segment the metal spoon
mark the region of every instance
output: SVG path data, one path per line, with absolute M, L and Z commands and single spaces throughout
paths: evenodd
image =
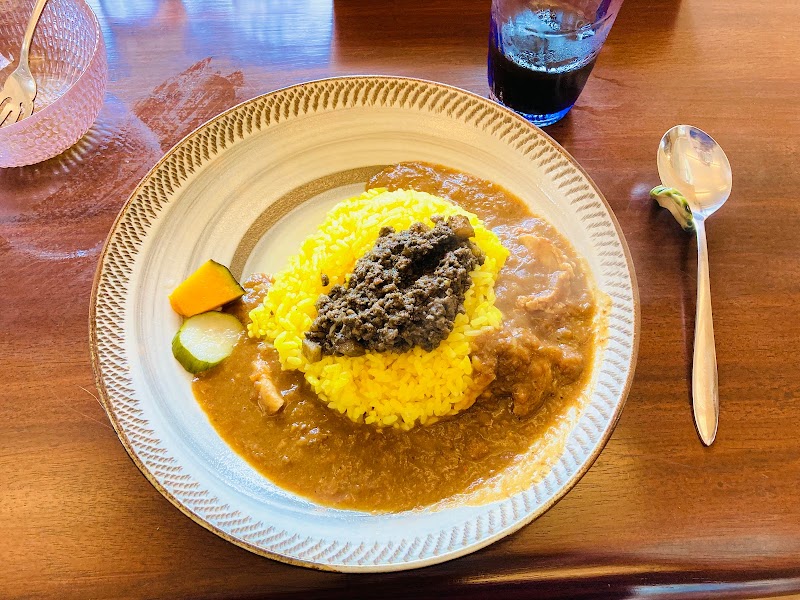
M 696 312 L 692 381 L 693 412 L 700 439 L 707 447 L 713 443 L 718 428 L 719 408 L 718 381 L 712 314 L 705 220 L 725 203 L 730 194 L 732 185 L 732 174 L 729 162 L 722 149 L 713 138 L 698 128 L 686 125 L 678 125 L 669 130 L 662 138 L 657 153 L 657 166 L 662 183 L 666 186 L 675 188 L 682 193 L 690 205 L 697 235 L 698 265 Z

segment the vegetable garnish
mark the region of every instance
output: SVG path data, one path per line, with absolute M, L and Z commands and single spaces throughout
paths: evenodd
M 188 372 L 195 374 L 206 370 L 220 363 L 230 355 L 238 337 L 244 328 L 238 319 L 234 316 L 223 312 L 211 311 L 188 318 L 183 324 L 173 339 L 172 344 L 173 355 Z
M 172 308 L 181 315 L 188 317 L 212 310 L 238 298 L 244 294 L 244 290 L 235 279 L 228 268 L 223 265 L 209 259 L 176 288 L 169 297 Z
M 657 201 L 660 206 L 667 209 L 674 217 L 685 231 L 694 233 L 695 229 L 694 221 L 690 205 L 686 199 L 677 189 L 660 185 L 653 188 L 650 192 L 650 196 Z

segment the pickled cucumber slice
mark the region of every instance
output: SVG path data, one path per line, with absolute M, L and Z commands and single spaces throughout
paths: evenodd
M 695 231 L 694 220 L 690 205 L 683 195 L 676 188 L 670 188 L 662 185 L 654 187 L 650 192 L 650 196 L 657 201 L 660 206 L 668 210 L 685 231 L 690 232 Z
M 239 320 L 232 315 L 226 313 L 210 311 L 186 319 L 172 340 L 172 351 L 174 356 L 186 371 L 195 374 L 206 370 L 220 363 L 231 354 L 239 335 L 244 329 Z

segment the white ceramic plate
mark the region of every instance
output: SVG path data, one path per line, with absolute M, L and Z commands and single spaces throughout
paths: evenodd
M 100 259 L 93 295 L 90 327 L 94 370 L 105 408 L 131 458 L 159 491 L 191 518 L 226 539 L 259 554 L 295 564 L 342 571 L 390 571 L 425 566 L 464 555 L 513 532 L 547 510 L 574 485 L 600 453 L 620 415 L 633 373 L 638 339 L 638 297 L 633 268 L 622 234 L 602 195 L 576 162 L 546 134 L 497 104 L 464 91 L 437 83 L 393 77 L 353 77 L 316 81 L 287 88 L 250 100 L 209 121 L 174 147 L 141 182 L 117 218 Z M 445 165 L 500 183 L 557 226 L 588 261 L 599 288 L 611 298 L 608 344 L 597 353 L 588 401 L 563 436 L 563 446 L 551 465 L 529 487 L 507 498 L 476 506 L 464 505 L 380 515 L 322 507 L 282 490 L 260 475 L 221 440 L 192 396 L 189 377 L 171 357 L 170 341 L 180 322 L 166 299 L 169 292 L 208 257 L 232 266 L 236 275 L 275 270 L 319 222 L 328 206 L 363 190 L 364 181 L 382 165 L 419 159 Z

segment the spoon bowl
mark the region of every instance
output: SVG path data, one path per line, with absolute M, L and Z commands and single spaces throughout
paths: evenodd
M 678 189 L 690 203 L 693 211 L 699 213 L 704 217 L 708 217 L 721 207 L 729 197 L 732 185 L 732 173 L 729 161 L 723 150 L 712 137 L 700 129 L 687 125 L 678 125 L 666 132 L 661 140 L 657 155 L 657 165 L 660 178 L 665 186 Z

